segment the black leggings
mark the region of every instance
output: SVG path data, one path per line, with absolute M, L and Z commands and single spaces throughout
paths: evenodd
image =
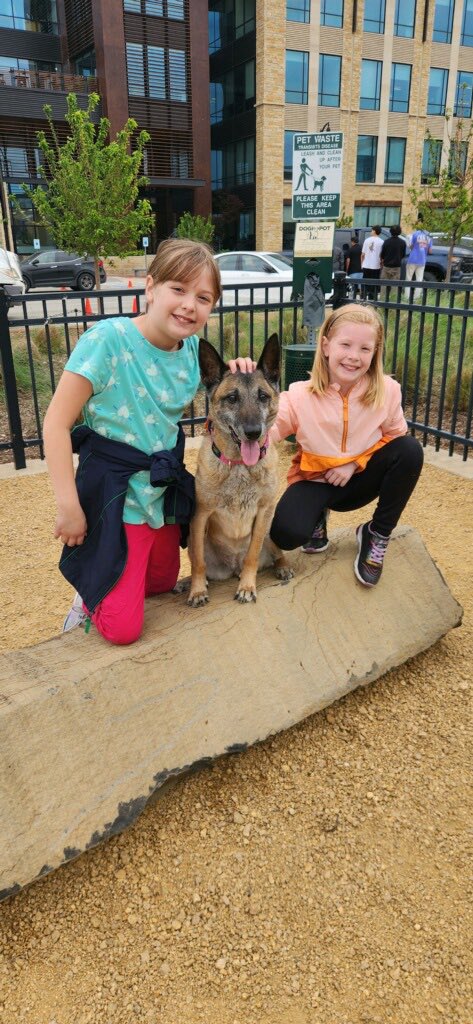
M 423 465 L 423 450 L 419 442 L 408 434 L 393 440 L 374 453 L 363 471 L 354 474 L 344 487 L 311 481 L 301 481 L 289 486 L 277 505 L 270 533 L 271 538 L 282 550 L 292 550 L 308 541 L 324 510 L 329 509 L 342 512 L 359 509 L 379 497 L 372 519 L 373 530 L 388 537 L 396 525 L 415 487 Z

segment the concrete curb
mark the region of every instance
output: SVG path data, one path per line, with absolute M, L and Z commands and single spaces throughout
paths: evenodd
M 92 629 L 88 636 L 81 630 L 0 657 L 0 900 L 122 830 L 137 818 L 153 794 L 169 779 L 229 752 L 239 751 L 291 726 L 426 649 L 461 621 L 461 611 L 415 530 L 405 527 L 397 530 L 390 544 L 383 578 L 377 588 L 368 591 L 355 581 L 353 573 L 354 546 L 352 530 L 337 531 L 327 553 L 313 558 L 298 554 L 294 559 L 297 577 L 283 585 L 269 571 L 260 575 L 257 605 L 243 606 L 233 601 L 235 580 L 211 585 L 209 606 L 190 610 L 183 595 L 165 595 L 148 601 L 143 640 L 127 648 L 112 648 Z
M 459 454 L 450 455 L 444 450 L 436 451 L 434 446 L 427 445 L 424 449 L 425 463 L 454 474 L 465 479 L 473 480 L 473 456 L 464 462 Z M 4 479 L 19 479 L 24 476 L 29 476 L 47 472 L 46 461 L 39 459 L 26 460 L 26 469 L 16 471 L 13 463 L 0 464 L 0 481 Z M 194 437 L 186 437 L 186 446 L 187 450 L 199 449 L 203 435 L 198 435 Z

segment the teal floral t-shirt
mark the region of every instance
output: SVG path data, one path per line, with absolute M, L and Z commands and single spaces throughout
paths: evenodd
M 117 317 L 99 322 L 83 334 L 64 368 L 85 377 L 92 383 L 93 394 L 83 408 L 84 421 L 91 428 L 106 437 L 129 444 L 149 455 L 156 451 L 174 448 L 177 440 L 178 424 L 184 409 L 194 397 L 199 384 L 198 339 L 196 334 L 184 340 L 181 349 L 171 352 L 161 350 L 148 342 L 129 318 Z M 163 525 L 163 497 L 165 488 L 155 488 L 150 485 L 149 471 L 141 471 L 130 478 L 123 515 L 124 521 L 131 524 L 147 524 L 156 529 Z

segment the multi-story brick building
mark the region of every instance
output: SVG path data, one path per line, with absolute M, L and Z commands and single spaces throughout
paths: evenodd
M 76 92 L 81 107 L 87 106 L 87 94 L 96 90 L 102 99 L 95 116 L 107 115 L 114 134 L 130 115 L 151 134 L 144 169 L 150 183 L 145 190 L 156 216 L 151 240 L 152 252 L 160 239 L 171 234 L 183 210 L 207 215 L 211 209 L 207 9 L 205 0 L 3 0 L 0 9 L 0 154 L 2 215 L 5 246 L 24 254 L 32 251 L 35 236 L 45 245 L 53 242 L 35 221 L 35 211 L 21 189 L 22 182 L 38 183 L 37 131 L 45 126 L 43 106 L 49 103 L 59 139 L 65 138 L 67 127 L 64 122 L 67 92 Z M 22 210 L 11 208 L 11 195 L 19 196 Z
M 318 132 L 328 121 L 331 130 L 344 131 L 344 147 L 342 203 L 345 213 L 353 216 L 355 225 L 400 223 L 408 230 L 414 217 L 407 189 L 415 178 L 432 173 L 438 160 L 447 161 L 448 124 L 444 115 L 449 111 L 469 122 L 472 114 L 473 76 L 473 0 L 212 0 L 209 5 L 213 49 L 211 59 L 211 90 L 218 81 L 220 97 L 214 97 L 212 136 L 213 182 L 245 203 L 226 242 L 243 249 L 252 240 L 257 249 L 290 248 L 294 231 L 291 210 L 292 133 Z M 243 120 L 232 104 L 231 89 L 237 80 L 250 78 L 249 63 L 255 61 L 256 75 L 255 118 Z M 256 159 L 231 163 L 226 154 L 229 144 L 235 154 L 242 138 L 246 140 L 245 154 L 255 152 Z M 229 25 L 247 25 L 247 32 L 239 41 L 229 39 Z M 436 144 L 437 156 L 425 142 L 427 128 Z M 256 226 L 252 237 L 247 227 L 252 217 Z M 242 195 L 242 174 L 248 191 Z M 243 37 L 247 42 L 246 53 L 241 46 Z

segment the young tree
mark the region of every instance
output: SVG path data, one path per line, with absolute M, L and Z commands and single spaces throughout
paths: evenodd
M 150 232 L 152 224 L 151 206 L 147 199 L 138 199 L 139 188 L 148 181 L 140 173 L 144 148 L 151 136 L 143 130 L 131 141 L 138 124 L 131 118 L 109 143 L 110 124 L 107 118 L 101 118 L 97 126 L 90 118 L 99 101 L 99 95 L 91 93 L 86 110 L 79 109 L 76 96 L 68 94 L 66 120 L 69 126 L 69 135 L 64 145 L 59 143 L 53 122 L 51 106 L 46 105 L 44 109 L 50 132 L 39 131 L 37 136 L 43 159 L 42 173 L 47 185 L 32 189 L 24 185 L 23 189 L 35 206 L 41 222 L 52 232 L 58 248 L 92 256 L 95 262 L 96 288 L 100 288 L 99 259 L 114 256 L 125 257 L 136 252 L 139 235 Z
M 446 119 L 449 127 L 447 144 L 442 147 L 427 133 L 426 138 L 429 144 L 429 174 L 425 183 L 416 182 L 408 189 L 410 197 L 426 230 L 440 232 L 446 239 L 449 247 L 446 280 L 450 282 L 451 266 L 454 248 L 462 236 L 473 232 L 473 129 L 473 122 L 466 124 L 461 118 L 454 121 L 448 113 Z M 446 152 L 447 160 L 440 167 L 442 152 Z
M 206 218 L 199 215 L 195 216 L 186 211 L 181 217 L 177 226 L 176 233 L 177 237 L 195 240 L 205 242 L 210 245 L 213 239 L 215 229 L 210 216 Z

